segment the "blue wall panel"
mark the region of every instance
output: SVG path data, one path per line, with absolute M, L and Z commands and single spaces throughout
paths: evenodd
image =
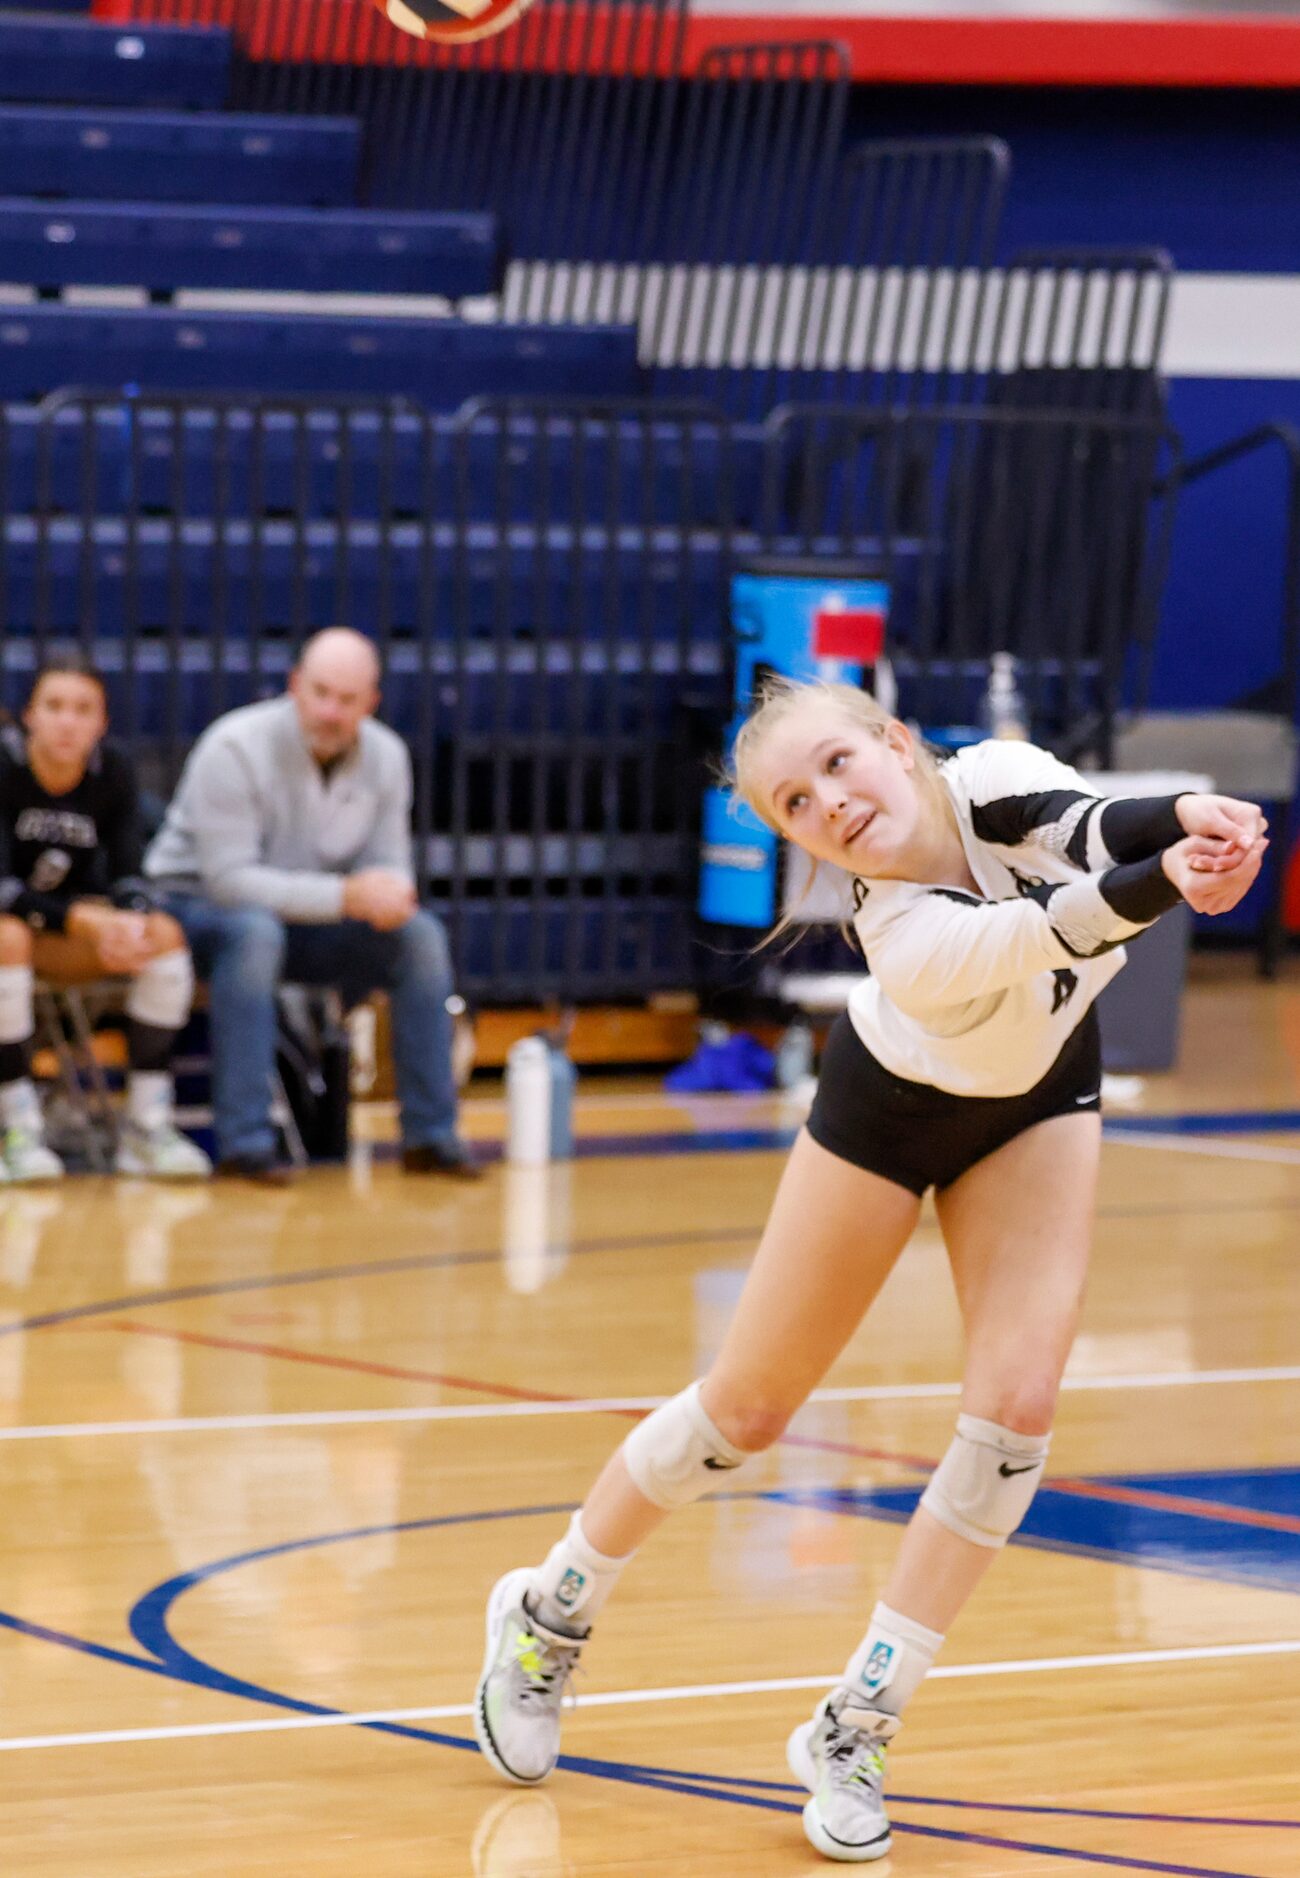
M 990 134 L 1005 138 L 1013 153 L 1013 176 L 1006 207 L 1002 247 L 1004 256 L 1021 247 L 1072 243 L 1164 246 L 1182 271 L 1300 272 L 1300 127 L 1292 95 L 1227 92 L 855 87 L 851 134 L 871 138 L 941 134 Z
M 1285 458 L 1274 446 L 1188 488 L 1180 505 L 1155 674 L 1154 703 L 1168 707 L 1229 703 L 1271 679 L 1278 667 L 1284 539 Z M 1300 380 L 1187 379 L 1174 380 L 1170 389 L 1170 416 L 1182 433 L 1189 459 L 1256 425 L 1280 419 L 1300 427 Z

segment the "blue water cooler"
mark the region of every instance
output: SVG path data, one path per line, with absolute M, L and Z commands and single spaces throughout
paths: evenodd
M 728 755 L 756 691 L 769 675 L 861 685 L 869 669 L 881 669 L 890 590 L 886 583 L 849 574 L 840 580 L 825 562 L 816 569 L 762 567 L 735 574 L 731 587 L 731 623 L 736 646 L 733 714 L 724 745 Z M 735 802 L 730 792 L 718 786 L 705 792 L 698 914 L 707 921 L 759 929 L 774 921 L 777 901 L 779 840 L 745 805 Z

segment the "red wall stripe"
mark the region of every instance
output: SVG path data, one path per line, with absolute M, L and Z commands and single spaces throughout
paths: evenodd
M 686 30 L 686 66 L 690 71 L 710 49 L 773 40 L 837 40 L 849 49 L 855 79 L 878 83 L 1182 87 L 1300 88 L 1300 20 L 1271 17 L 1117 20 L 1005 18 L 863 17 L 828 13 L 794 19 L 778 13 L 724 15 L 692 14 Z M 92 11 L 102 19 L 222 23 L 236 11 L 232 0 L 96 0 Z M 311 52 L 318 57 L 356 56 L 358 0 L 311 7 Z M 376 17 L 377 33 L 366 32 L 361 41 L 363 57 L 409 64 L 433 62 L 428 51 L 406 35 L 392 32 Z M 291 32 L 292 12 L 268 6 L 260 11 L 255 56 L 276 57 L 291 48 L 302 56 L 302 30 Z M 530 27 L 542 67 L 572 62 L 573 47 L 561 53 L 552 33 L 537 34 L 535 20 Z M 649 53 L 649 37 L 643 30 L 637 50 L 640 65 Z M 595 42 L 608 51 L 609 39 L 599 32 Z

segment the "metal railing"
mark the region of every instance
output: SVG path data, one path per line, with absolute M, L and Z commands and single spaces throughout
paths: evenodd
M 1036 731 L 1060 750 L 1093 749 L 1105 757 L 1125 682 L 1153 639 L 1178 485 L 1178 438 L 1162 420 L 1068 411 L 1003 409 L 994 401 L 982 407 L 880 411 L 812 405 L 776 411 L 767 424 L 762 532 L 786 557 L 832 559 L 846 570 L 885 581 L 890 589 L 890 656 L 900 683 L 900 709 L 928 725 L 975 722 L 992 651 L 1014 654 Z

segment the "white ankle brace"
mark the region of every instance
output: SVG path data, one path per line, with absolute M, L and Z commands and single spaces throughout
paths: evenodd
M 630 1557 L 612 1558 L 597 1552 L 586 1540 L 579 1513 L 575 1513 L 565 1535 L 553 1548 L 534 1576 L 538 1613 L 544 1621 L 549 1617 L 554 1621 L 591 1623 L 616 1585 L 619 1575 Z
M 881 1603 L 874 1609 L 867 1632 L 847 1664 L 841 1682 L 850 1703 L 899 1716 L 930 1669 L 943 1640 L 943 1636 Z

